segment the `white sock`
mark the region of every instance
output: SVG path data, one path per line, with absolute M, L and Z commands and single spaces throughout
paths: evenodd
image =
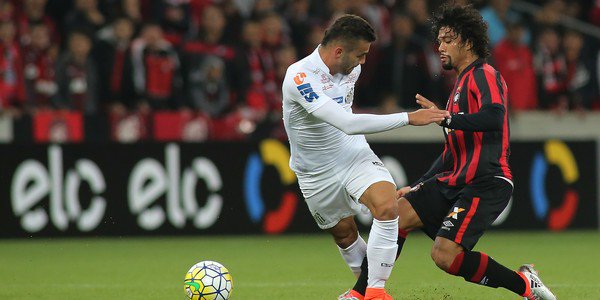
M 358 279 L 361 272 L 361 265 L 363 260 L 366 255 L 367 249 L 367 245 L 359 233 L 357 240 L 351 245 L 345 249 L 338 246 L 338 248 L 344 260 Z
M 367 249 L 368 269 L 368 287 L 383 288 L 391 273 L 396 258 L 398 231 L 398 218 L 393 220 L 381 221 L 374 218 L 369 237 Z

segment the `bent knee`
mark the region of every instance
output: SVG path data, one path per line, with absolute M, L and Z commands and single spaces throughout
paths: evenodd
M 435 264 L 441 269 L 447 272 L 450 268 L 457 254 L 456 252 L 444 247 L 434 244 L 431 253 L 431 257 Z
M 397 218 L 398 216 L 398 206 L 395 199 L 391 198 L 386 201 L 381 203 L 374 207 L 374 211 L 372 211 L 373 217 L 378 220 L 384 221 L 385 220 L 393 220 Z
M 334 234 L 332 233 L 334 239 L 336 244 L 340 247 L 344 249 L 345 249 L 352 245 L 358 238 L 358 231 L 356 230 L 348 230 L 350 231 Z

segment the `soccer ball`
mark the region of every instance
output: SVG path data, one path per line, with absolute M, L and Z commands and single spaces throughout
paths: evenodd
M 196 300 L 228 300 L 231 294 L 233 285 L 232 277 L 229 272 L 224 266 L 217 262 L 211 261 L 203 261 L 192 266 L 186 274 L 184 281 L 184 289 L 187 299 Z

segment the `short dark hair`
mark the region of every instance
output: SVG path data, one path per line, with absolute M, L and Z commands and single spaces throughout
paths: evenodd
M 351 41 L 364 40 L 368 42 L 372 42 L 376 40 L 376 36 L 373 28 L 366 20 L 358 16 L 349 14 L 345 14 L 336 20 L 330 27 L 326 29 L 324 36 L 320 44 L 324 46 L 334 40 L 341 40 L 347 42 Z
M 436 39 L 441 28 L 446 27 L 450 29 L 462 38 L 463 43 L 470 42 L 472 46 L 471 50 L 481 58 L 486 58 L 490 56 L 489 43 L 489 39 L 487 31 L 488 27 L 479 12 L 471 5 L 462 6 L 453 4 L 444 4 L 434 14 L 431 20 L 432 26 L 432 33 Z

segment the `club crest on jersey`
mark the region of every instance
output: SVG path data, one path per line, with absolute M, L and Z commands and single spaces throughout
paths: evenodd
M 319 98 L 319 97 L 313 90 L 309 82 L 304 84 L 298 85 L 297 88 L 301 94 L 307 102 L 313 102 L 314 100 Z
M 458 87 L 455 94 L 453 99 L 453 103 L 457 103 L 460 97 L 460 93 L 461 87 Z
M 351 104 L 353 102 L 354 92 L 354 87 L 352 87 L 348 92 L 345 98 L 345 103 L 347 104 Z

